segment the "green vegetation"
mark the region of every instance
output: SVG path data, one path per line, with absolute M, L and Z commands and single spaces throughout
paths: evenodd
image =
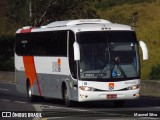
M 153 66 L 150 73 L 150 79 L 155 80 L 160 80 L 160 64 L 156 65 L 158 66 Z
M 14 61 L 13 54 L 14 56 L 13 50 L 14 52 L 13 48 L 14 50 L 14 44 L 15 38 L 12 36 L 1 36 L 0 39 L 0 70 L 3 71 L 13 71 L 14 69 Z
M 90 6 L 88 1 L 86 0 L 9 0 L 10 4 L 9 5 L 8 17 L 11 23 L 12 22 L 17 23 L 24 26 L 24 25 L 41 26 L 49 23 L 55 21 L 65 20 L 70 19 L 89 18 L 97 18 L 96 10 L 95 12 Z
M 141 75 L 142 79 L 152 79 L 151 74 L 153 70 L 153 66 L 160 64 L 160 26 L 160 0 L 81 0 L 81 2 L 78 0 L 67 0 L 69 1 L 61 0 L 41 0 L 41 2 L 38 0 L 28 0 L 28 2 L 25 0 L 11 0 L 1 0 L 4 1 L 9 1 L 6 7 L 8 11 L 3 19 L 0 19 L 0 35 L 14 35 L 16 30 L 20 27 L 30 25 L 39 26 L 47 23 L 52 21 L 61 20 L 71 19 L 86 18 L 100 18 L 109 20 L 114 23 L 127 24 L 131 26 L 136 26 L 135 28 L 137 35 L 138 40 L 142 40 L 146 43 L 149 50 L 149 61 L 141 61 L 141 67 L 142 73 Z M 32 19 L 30 18 L 29 9 L 29 5 L 30 1 L 34 1 L 32 4 Z M 49 7 L 49 9 L 47 9 L 47 5 L 49 6 L 49 1 L 54 5 Z M 44 13 L 46 15 L 43 17 Z
M 95 8 L 100 9 L 105 9 L 110 8 L 115 6 L 119 6 L 125 4 L 132 4 L 145 3 L 143 2 L 147 3 L 145 2 L 150 3 L 156 1 L 154 0 L 95 0 L 94 4 Z

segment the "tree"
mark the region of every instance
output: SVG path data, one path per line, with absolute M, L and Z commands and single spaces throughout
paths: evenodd
M 6 17 L 7 17 L 9 22 L 16 25 L 22 25 L 29 24 L 29 19 L 27 18 L 29 18 L 28 14 L 29 16 L 28 11 L 27 0 L 8 0 L 9 5 Z
M 13 58 L 14 54 L 14 47 L 15 37 L 11 36 L 0 36 L 0 71 L 14 71 L 14 62 Z
M 9 11 L 13 11 L 11 12 L 12 13 L 8 12 L 8 17 L 15 21 L 17 23 L 24 26 L 24 25 L 39 26 L 44 25 L 53 21 L 65 20 L 72 19 L 92 18 L 98 18 L 98 16 L 95 11 L 90 5 L 90 2 L 92 1 L 82 0 L 14 0 L 10 0 L 11 5 L 10 3 Z

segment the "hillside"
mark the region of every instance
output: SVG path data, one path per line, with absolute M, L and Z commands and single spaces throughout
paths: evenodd
M 137 27 L 135 28 L 137 35 L 138 40 L 142 40 L 145 41 L 149 50 L 149 60 L 147 61 L 143 61 L 141 60 L 142 79 L 149 79 L 149 74 L 151 70 L 152 66 L 156 65 L 159 63 L 160 64 L 160 20 L 160 0 L 154 0 L 151 2 L 140 2 L 135 4 L 127 3 L 122 4 L 118 5 L 118 4 L 114 6 L 110 7 L 105 7 L 107 8 L 102 7 L 96 8 L 97 11 L 101 18 L 109 20 L 113 22 L 114 22 L 131 25 L 133 24 L 133 16 L 134 14 L 137 21 L 136 20 L 136 25 Z M 103 2 L 103 1 L 104 0 L 100 1 Z M 99 4 L 101 3 L 96 3 Z
M 12 23 L 8 23 L 7 19 L 6 15 L 7 17 L 7 13 L 9 5 L 9 0 L 1 0 L 0 3 L 0 36 L 5 35 L 14 35 L 15 31 L 17 28 L 15 27 L 13 21 Z
M 135 21 L 134 23 L 136 27 L 135 29 L 136 31 L 138 40 L 141 40 L 145 41 L 148 47 L 149 51 L 149 60 L 147 61 L 143 61 L 141 60 L 142 79 L 149 79 L 149 74 L 151 70 L 152 66 L 154 66 L 158 64 L 160 64 L 160 59 L 159 61 L 160 55 L 160 0 L 109 0 L 88 0 L 89 3 L 90 1 L 90 6 L 93 6 L 93 8 L 101 18 L 109 20 L 114 23 L 127 24 L 132 26 L 133 25 L 133 21 Z M 9 0 L 1 0 L 0 5 L 0 18 L 1 16 L 0 23 L 0 36 L 5 35 L 14 35 L 16 30 L 21 26 L 26 26 L 26 24 L 22 25 L 17 24 L 19 23 L 14 23 L 12 19 L 10 19 L 11 23 L 7 21 L 7 9 L 10 4 Z

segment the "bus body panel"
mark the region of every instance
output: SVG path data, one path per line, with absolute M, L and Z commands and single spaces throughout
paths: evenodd
M 26 75 L 24 71 L 23 57 L 22 56 L 18 56 L 15 54 L 14 60 L 15 58 L 14 62 L 15 60 L 15 78 L 16 86 L 17 90 L 21 93 L 26 93 L 27 92 L 26 87 L 26 79 L 27 81 Z
M 122 91 L 106 92 L 92 92 L 88 91 L 90 92 L 87 91 L 83 92 L 85 91 L 80 91 L 79 96 L 80 96 L 79 98 L 79 102 L 90 101 L 99 101 L 114 100 L 126 100 L 137 99 L 140 97 L 135 95 L 138 94 L 139 94 L 139 89 L 135 90 L 129 91 Z M 107 98 L 107 95 L 116 95 L 116 98 Z
M 95 88 L 98 92 L 98 90 L 105 91 L 111 91 L 110 88 L 111 85 L 113 85 L 113 90 L 116 91 L 120 91 L 125 90 L 129 87 L 134 85 L 138 85 L 140 84 L 140 80 L 139 79 L 135 79 L 133 80 L 121 81 L 117 81 L 107 82 L 107 79 L 106 82 L 91 81 L 87 81 L 83 80 L 85 81 L 81 81 L 78 83 L 83 85 L 81 86 L 85 86 Z
M 26 84 L 26 75 L 24 71 L 16 70 L 15 68 L 15 76 L 16 82 L 15 80 L 16 84 L 16 87 L 17 91 L 21 93 L 25 93 L 26 94 L 27 93 Z
M 22 93 L 26 93 L 27 82 L 27 78 L 30 82 L 34 82 L 32 84 L 32 92 L 34 95 L 47 97 L 62 99 L 62 83 L 64 82 L 69 86 L 70 94 L 70 99 L 78 101 L 77 97 L 73 97 L 77 95 L 73 95 L 76 94 L 78 95 L 77 90 L 72 85 L 74 84 L 70 81 L 72 81 L 72 77 L 70 76 L 68 63 L 68 59 L 64 57 L 63 58 L 59 57 L 34 57 L 34 63 L 36 71 L 36 75 L 38 80 L 39 86 L 41 93 L 41 96 L 40 94 L 38 90 L 38 85 L 36 81 L 36 77 L 34 77 L 32 81 L 29 79 L 33 78 L 30 76 L 30 72 L 32 76 L 33 72 L 31 71 L 27 74 L 26 70 L 24 66 L 24 61 L 22 57 L 15 55 L 15 59 L 16 77 L 16 87 L 18 91 Z M 57 60 L 61 59 L 61 63 L 58 64 L 59 61 Z M 33 64 L 29 66 L 31 67 L 32 66 Z M 26 64 L 28 64 L 27 62 Z
M 79 102 L 90 101 L 97 101 L 114 100 L 122 100 L 137 99 L 140 97 L 135 95 L 140 93 L 140 89 L 139 88 L 134 90 L 129 90 L 128 88 L 134 85 L 138 85 L 140 84 L 140 80 L 138 79 L 135 80 L 131 80 L 116 82 L 101 82 L 85 81 L 79 81 L 79 87 L 82 86 L 92 87 L 93 88 L 97 90 L 93 91 L 86 91 L 79 89 L 79 100 L 78 100 Z M 116 98 L 107 98 L 107 95 L 116 95 Z M 110 86 L 108 85 L 113 84 L 114 84 L 114 86 L 110 91 Z

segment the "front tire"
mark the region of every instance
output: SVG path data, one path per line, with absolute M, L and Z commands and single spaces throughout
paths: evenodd
M 70 107 L 73 106 L 73 102 L 70 100 L 69 99 L 69 93 L 67 87 L 65 86 L 63 90 L 63 100 L 66 106 Z

